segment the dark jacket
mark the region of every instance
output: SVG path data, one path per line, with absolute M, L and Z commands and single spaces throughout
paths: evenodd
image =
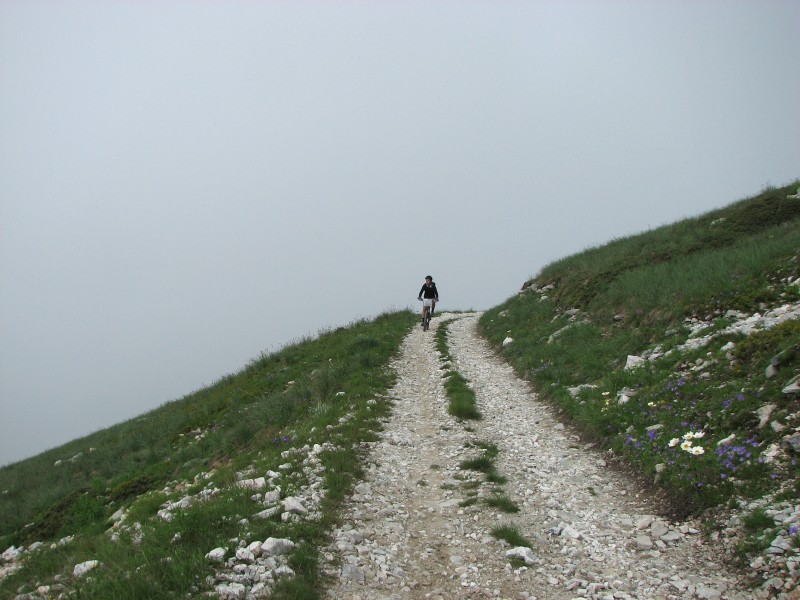
M 431 282 L 430 287 L 426 282 L 422 287 L 418 295 L 418 299 L 425 298 L 432 298 L 438 301 L 438 292 L 435 283 Z

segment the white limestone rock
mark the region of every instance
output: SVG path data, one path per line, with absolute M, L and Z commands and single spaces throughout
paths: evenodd
M 798 377 L 789 382 L 787 386 L 783 388 L 782 393 L 787 394 L 792 394 L 800 392 L 800 377 Z
M 682 539 L 684 537 L 680 532 L 672 530 L 665 534 L 660 537 L 662 541 L 670 543 L 674 543 Z
M 648 536 L 644 535 L 642 536 L 637 536 L 634 541 L 635 545 L 638 550 L 649 550 L 653 548 L 653 540 Z
M 531 548 L 521 546 L 506 551 L 504 555 L 508 558 L 514 558 L 522 560 L 528 565 L 535 564 L 538 560 L 533 552 Z
M 215 590 L 221 599 L 226 600 L 239 600 L 246 597 L 247 589 L 245 585 L 235 582 L 227 582 L 216 586 Z
M 252 479 L 247 479 L 241 480 L 237 482 L 237 486 L 244 489 L 256 490 L 260 490 L 266 488 L 266 479 L 263 477 Z
M 99 561 L 95 560 L 90 560 L 78 564 L 74 566 L 73 573 L 73 577 L 77 578 L 82 577 L 91 571 L 99 567 L 100 565 Z
M 220 563 L 224 562 L 227 549 L 219 547 L 212 550 L 206 554 L 205 558 L 212 562 Z
M 766 404 L 761 407 L 755 411 L 755 415 L 759 417 L 759 423 L 758 428 L 762 428 L 766 425 L 770 418 L 773 412 L 778 406 L 774 404 Z
M 247 548 L 238 548 L 235 555 L 238 562 L 250 564 L 254 563 L 256 558 L 253 552 L 252 552 Z
M 247 550 L 252 553 L 254 557 L 258 558 L 262 553 L 262 543 L 259 541 L 255 541 L 247 546 Z
M 781 441 L 781 446 L 785 448 L 793 451 L 800 454 L 800 434 L 786 435 Z
M 343 566 L 340 573 L 340 577 L 344 580 L 349 581 L 353 581 L 357 583 L 364 583 L 366 577 L 363 569 L 355 565 L 350 565 L 348 564 Z
M 581 538 L 582 534 L 572 526 L 567 524 L 561 524 L 562 528 L 560 534 L 561 536 L 576 540 Z
M 639 356 L 632 355 L 628 355 L 626 361 L 625 370 L 627 371 L 636 369 L 641 367 L 646 363 L 646 359 Z
M 263 519 L 268 519 L 279 514 L 283 512 L 282 506 L 273 506 L 257 513 L 253 516 L 256 518 Z
M 270 506 L 280 502 L 281 492 L 280 486 L 277 488 L 266 493 L 264 496 L 263 502 L 264 506 Z
M 5 562 L 13 562 L 22 554 L 23 550 L 22 548 L 18 548 L 12 545 L 3 552 L 0 556 L 0 561 Z
M 653 538 L 660 538 L 665 535 L 669 532 L 669 528 L 664 522 L 659 520 L 656 520 L 651 523 L 650 528 L 650 532 Z
M 635 524 L 636 530 L 642 530 L 650 527 L 653 522 L 654 522 L 655 518 L 651 515 L 645 515 L 638 520 Z
M 568 391 L 573 398 L 577 398 L 584 389 L 596 389 L 598 385 L 592 384 L 582 384 L 577 386 L 568 388 L 567 387 Z
M 285 511 L 292 514 L 297 514 L 304 515 L 308 513 L 308 511 L 300 500 L 296 497 L 290 496 L 285 499 L 283 503 Z
M 275 569 L 274 573 L 276 577 L 295 577 L 295 572 L 291 568 L 286 565 L 283 565 Z
M 262 545 L 262 554 L 270 556 L 277 556 L 286 554 L 292 551 L 297 545 L 291 540 L 283 538 L 277 538 L 269 537 Z

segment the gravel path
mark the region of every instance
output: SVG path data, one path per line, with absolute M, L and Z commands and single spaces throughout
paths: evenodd
M 573 435 L 476 333 L 478 314 L 454 315 L 444 313 L 432 322 L 432 330 L 426 333 L 417 328 L 405 340 L 395 365 L 399 381 L 390 393 L 395 404 L 380 441 L 371 444 L 366 480 L 358 485 L 346 508 L 344 525 L 335 531 L 335 540 L 325 553 L 328 572 L 336 577 L 327 597 L 340 600 L 493 598 L 566 599 L 676 599 L 695 598 L 744 600 L 753 596 L 715 561 L 716 549 L 702 539 L 693 523 L 669 523 L 659 518 L 635 484 L 606 466 L 601 456 Z M 447 413 L 448 402 L 442 384 L 442 366 L 434 344 L 435 328 L 449 318 L 449 347 L 457 369 L 473 385 L 483 420 L 461 423 Z M 491 442 L 498 446 L 497 471 L 508 479 L 504 485 L 486 483 L 483 473 L 459 470 L 459 462 L 480 455 L 475 442 Z M 531 543 L 532 552 L 513 562 L 505 555 L 512 546 L 490 535 L 494 527 L 509 524 Z M 496 494 L 504 494 L 521 509 L 516 514 L 503 513 L 482 501 Z M 476 491 L 480 501 L 464 508 L 458 505 Z

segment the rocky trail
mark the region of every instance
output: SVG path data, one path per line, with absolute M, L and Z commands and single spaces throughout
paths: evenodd
M 522 599 L 746 599 L 754 595 L 718 562 L 720 551 L 700 535 L 698 523 L 671 523 L 657 515 L 657 509 L 635 483 L 607 466 L 601 455 L 557 420 L 552 409 L 538 399 L 476 332 L 478 314 L 440 314 L 427 333 L 418 328 L 408 336 L 394 365 L 399 379 L 390 393 L 394 406 L 379 442 L 370 443 L 365 480 L 357 485 L 330 547 L 325 549 L 326 568 L 333 582 L 326 597 L 339 600 L 495 598 Z M 448 342 L 455 368 L 472 384 L 483 419 L 463 423 L 448 414 L 441 360 L 435 348 L 435 328 L 450 319 Z M 459 469 L 460 462 L 480 455 L 479 443 L 497 445 L 496 469 L 506 480 L 505 484 L 488 483 L 483 473 Z M 533 547 L 515 549 L 490 533 L 498 526 L 513 526 Z M 485 503 L 486 498 L 507 496 L 520 510 L 508 514 Z M 478 501 L 463 507 L 462 502 L 477 492 Z

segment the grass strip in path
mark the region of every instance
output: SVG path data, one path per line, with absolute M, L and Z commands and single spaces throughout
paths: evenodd
M 477 420 L 481 419 L 481 415 L 477 407 L 475 392 L 469 387 L 468 382 L 456 369 L 452 368 L 452 362 L 447 343 L 447 329 L 451 321 L 443 321 L 438 327 L 436 333 L 436 347 L 440 354 L 445 365 L 451 365 L 445 371 L 445 380 L 444 387 L 449 399 L 448 411 L 452 416 L 464 420 L 468 419 Z

